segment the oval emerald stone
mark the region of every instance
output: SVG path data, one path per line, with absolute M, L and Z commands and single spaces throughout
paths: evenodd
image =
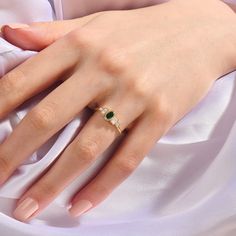
M 109 111 L 106 115 L 107 116 L 105 116 L 107 120 L 109 120 L 113 118 L 114 116 L 114 112 L 113 111 Z

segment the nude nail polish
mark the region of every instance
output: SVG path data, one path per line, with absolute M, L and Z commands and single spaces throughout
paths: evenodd
M 17 24 L 8 24 L 9 27 L 13 29 L 19 29 L 20 27 L 20 29 L 24 28 L 28 28 L 30 26 L 26 24 L 15 23 Z
M 70 215 L 74 217 L 78 217 L 79 216 L 92 207 L 92 203 L 90 201 L 86 200 L 81 200 L 77 202 L 69 209 L 69 211 Z
M 25 200 L 20 203 L 13 213 L 14 217 L 19 220 L 21 221 L 25 221 L 26 220 L 34 213 L 39 209 L 39 205 L 37 201 L 31 198 L 26 198 Z

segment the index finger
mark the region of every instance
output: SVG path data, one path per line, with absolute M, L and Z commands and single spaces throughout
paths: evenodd
M 65 76 L 65 72 L 71 68 L 77 63 L 79 59 L 79 55 L 78 50 L 76 50 L 67 42 L 67 38 L 62 38 L 42 51 L 36 55 L 27 60 L 23 63 L 5 75 L 0 79 L 0 118 L 2 118 L 6 115 L 24 102 L 28 99 L 49 87 L 56 81 L 63 76 Z

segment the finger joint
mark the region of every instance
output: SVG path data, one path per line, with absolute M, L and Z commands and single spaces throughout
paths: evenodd
M 28 118 L 29 122 L 32 126 L 35 129 L 44 131 L 53 128 L 53 126 L 55 122 L 56 117 L 55 110 L 51 105 L 47 105 L 45 106 L 40 108 L 36 108 L 32 109 L 30 113 L 28 114 Z
M 86 141 L 80 141 L 73 149 L 73 154 L 78 160 L 86 165 L 90 165 L 95 159 L 99 150 L 99 145 L 97 141 L 90 139 L 87 138 Z

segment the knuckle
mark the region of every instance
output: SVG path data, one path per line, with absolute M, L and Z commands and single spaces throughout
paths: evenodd
M 105 94 L 109 95 L 110 94 L 116 89 L 116 84 L 117 86 L 116 79 L 113 77 L 108 77 L 104 76 L 99 82 L 98 86 L 96 87 L 100 89 L 98 90 L 106 93 Z
M 37 195 L 46 196 L 53 196 L 57 194 L 58 192 L 58 187 L 57 189 L 56 184 L 48 183 L 40 183 L 37 187 L 36 185 L 36 189 Z
M 94 43 L 93 37 L 90 36 L 90 33 L 84 31 L 86 30 L 83 29 L 77 29 L 72 31 L 67 35 L 67 39 L 70 46 L 71 45 L 76 48 L 83 49 L 87 49 L 93 47 Z
M 112 47 L 108 47 L 106 48 L 101 50 L 98 55 L 98 65 L 100 69 L 110 74 L 115 75 L 124 74 L 128 69 L 128 64 L 129 66 L 128 60 L 124 55 L 121 50 L 116 49 L 118 48 Z
M 53 124 L 55 120 L 56 116 L 55 111 L 51 105 L 44 105 L 46 106 L 39 108 L 33 108 L 28 116 L 29 122 L 33 127 L 34 128 L 41 130 L 47 130 L 53 127 Z
M 137 160 L 136 162 L 137 156 L 132 156 L 135 154 L 130 154 L 128 155 L 127 155 L 125 160 L 122 160 L 116 161 L 116 167 L 122 174 L 126 176 L 127 175 L 131 174 L 135 169 L 137 165 Z
M 130 89 L 135 97 L 138 98 L 144 99 L 148 97 L 149 97 L 149 93 L 144 83 L 139 82 L 137 81 L 142 81 L 138 78 L 132 78 L 134 79 L 130 79 L 129 84 L 126 86 L 130 86 L 127 88 Z
M 155 105 L 157 106 L 149 108 L 152 110 L 152 114 L 154 115 L 155 121 L 158 120 L 158 123 L 161 124 L 167 124 L 167 125 L 172 122 L 174 118 L 173 114 L 173 110 L 172 112 L 170 105 L 167 104 L 167 102 L 161 100 L 157 98 L 155 102 L 151 102 L 151 104 L 157 104 Z
M 101 183 L 97 184 L 94 184 L 91 188 L 91 192 L 94 193 L 99 196 L 105 196 L 109 194 L 109 188 L 105 185 Z
M 2 93 L 6 95 L 13 94 L 17 94 L 21 92 L 21 88 L 20 84 L 24 77 L 24 73 L 19 70 L 16 71 L 12 70 L 12 71 L 8 73 L 0 80 L 0 84 L 1 92 Z
M 52 43 L 57 40 L 59 36 L 59 32 L 58 34 L 52 31 L 51 22 L 34 22 L 30 24 L 31 27 L 35 27 L 39 29 L 43 29 L 43 34 L 38 36 L 37 38 L 34 38 L 34 42 L 41 46 L 45 47 L 49 44 Z
M 99 104 L 98 98 L 99 100 L 99 97 L 107 97 L 111 95 L 116 90 L 117 86 L 117 79 L 115 77 L 111 76 L 110 76 L 104 75 L 106 76 L 100 76 L 99 79 L 96 79 L 96 78 L 92 80 L 92 84 L 93 88 L 95 88 L 97 95 L 100 95 L 96 99 Z
M 10 163 L 7 159 L 7 158 L 1 155 L 0 162 L 1 178 L 2 179 L 6 179 L 9 174 L 11 171 L 11 167 Z
M 79 141 L 81 142 L 77 144 L 75 148 L 73 148 L 73 152 L 78 160 L 79 159 L 80 163 L 81 161 L 86 164 L 91 164 L 95 159 L 98 153 L 99 149 L 99 145 L 97 141 L 90 139 L 85 140 L 87 141 Z
M 119 82 L 124 90 L 128 92 L 128 93 L 132 92 L 133 94 L 134 90 L 134 89 L 136 85 L 135 81 L 133 77 L 126 77 L 124 76 L 123 78 L 123 76 L 119 78 Z

